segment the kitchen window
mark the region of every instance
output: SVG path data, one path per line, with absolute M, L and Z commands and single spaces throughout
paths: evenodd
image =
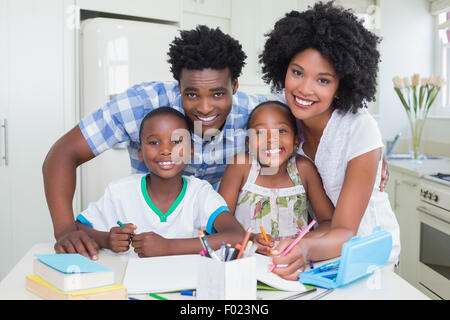
M 441 90 L 439 99 L 437 99 L 430 113 L 437 117 L 450 117 L 450 7 L 443 12 L 436 14 L 436 52 L 436 74 L 441 75 L 445 80 L 445 84 Z

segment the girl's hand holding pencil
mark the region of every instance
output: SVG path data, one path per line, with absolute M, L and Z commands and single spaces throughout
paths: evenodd
M 253 241 L 258 247 L 257 252 L 264 255 L 269 255 L 272 253 L 272 249 L 274 245 L 274 239 L 269 235 L 264 235 L 263 233 L 253 234 Z

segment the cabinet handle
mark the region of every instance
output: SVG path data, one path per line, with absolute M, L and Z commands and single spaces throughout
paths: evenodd
M 423 213 L 433 217 L 445 223 L 450 224 L 450 220 L 446 219 L 445 217 L 441 217 L 441 216 L 434 213 L 430 211 L 423 207 L 417 207 L 416 210 Z
M 2 158 L 4 160 L 5 166 L 8 166 L 8 124 L 7 119 L 4 119 L 2 124 L 1 127 L 4 131 L 3 135 L 4 145 L 4 154 Z
M 396 211 L 399 206 L 397 202 L 397 199 L 398 187 L 400 184 L 396 179 L 394 182 L 394 211 Z

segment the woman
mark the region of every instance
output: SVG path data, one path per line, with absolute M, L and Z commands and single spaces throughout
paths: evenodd
M 392 266 L 397 262 L 400 249 L 399 228 L 386 193 L 380 190 L 383 145 L 380 133 L 376 122 L 366 109 L 366 103 L 375 99 L 379 54 L 377 50 L 378 37 L 367 30 L 349 10 L 334 6 L 330 3 L 316 3 L 313 8 L 303 12 L 292 11 L 276 23 L 269 35 L 259 62 L 263 64 L 263 79 L 277 91 L 284 89 L 286 101 L 297 119 L 303 135 L 299 153 L 311 159 L 315 164 L 322 179 L 326 193 L 335 207 L 330 228 L 324 232 L 313 232 L 305 238 L 285 257 L 275 257 L 293 240 L 284 240 L 275 248 L 273 262 L 288 267 L 279 267 L 272 271 L 287 279 L 296 280 L 307 262 L 328 259 L 340 255 L 343 244 L 355 235 L 365 236 L 372 233 L 373 227 L 380 225 L 392 234 L 393 246 L 388 264 Z

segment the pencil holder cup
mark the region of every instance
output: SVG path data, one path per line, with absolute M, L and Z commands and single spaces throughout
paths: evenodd
M 256 300 L 256 289 L 257 285 L 256 274 L 256 262 L 255 257 L 248 257 L 230 261 L 221 261 L 211 258 L 204 257 L 200 259 L 198 272 L 197 299 L 204 300 Z

